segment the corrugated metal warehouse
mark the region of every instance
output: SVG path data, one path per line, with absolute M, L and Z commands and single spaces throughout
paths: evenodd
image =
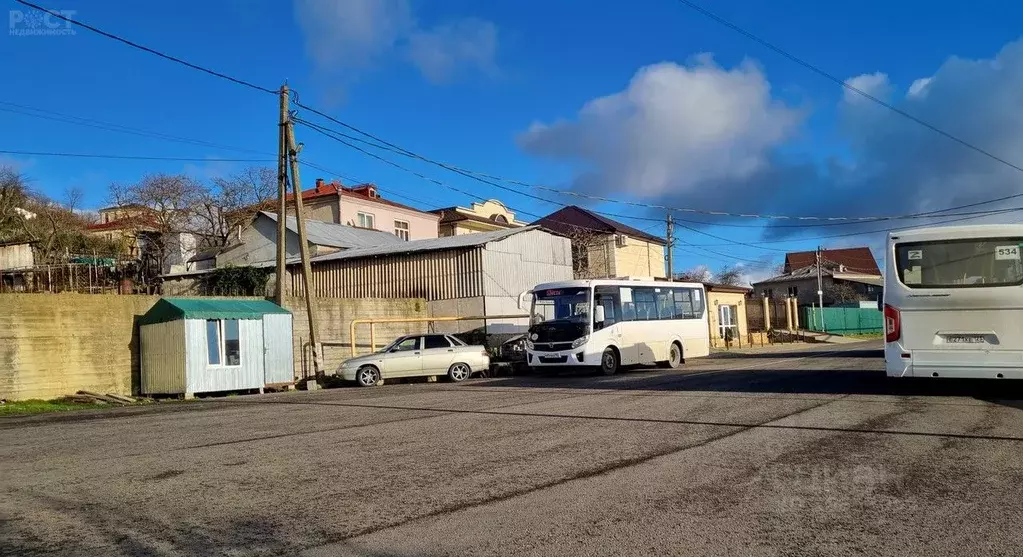
M 235 299 L 198 299 L 162 298 L 139 321 L 141 348 L 141 391 L 145 394 L 191 394 L 209 392 L 260 389 L 269 384 L 294 382 L 294 367 L 292 347 L 292 315 L 286 310 L 268 301 Z
M 406 242 L 396 245 L 347 250 L 311 259 L 314 297 L 336 298 L 426 298 L 431 316 L 456 316 L 524 314 L 518 307 L 518 295 L 540 283 L 573 279 L 570 239 L 534 226 L 513 229 Z M 526 326 L 528 320 L 524 319 L 488 321 L 487 333 L 519 332 Z M 292 296 L 304 296 L 301 266 L 292 264 L 289 269 Z M 458 332 L 482 327 L 482 322 L 465 322 L 460 324 L 437 325 L 437 331 Z

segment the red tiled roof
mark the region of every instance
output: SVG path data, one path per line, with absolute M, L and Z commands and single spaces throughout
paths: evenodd
M 377 203 L 425 214 L 433 214 L 377 196 L 371 198 L 370 191 L 375 189 L 375 184 L 362 184 L 352 187 L 343 186 L 340 182 L 334 181 L 327 183 L 317 178 L 315 187 L 302 191 L 302 197 L 303 201 L 332 196 L 338 196 L 356 199 L 361 201 Z M 294 199 L 294 194 L 288 194 L 285 199 L 289 201 Z
M 868 247 L 822 250 L 823 267 L 827 268 L 842 265 L 850 271 L 868 274 L 880 275 L 881 274 L 875 259 Z M 784 273 L 790 273 L 797 269 L 816 265 L 816 251 L 797 252 L 787 253 L 785 258 Z
M 86 226 L 86 230 L 93 231 L 116 230 L 131 228 L 156 228 L 159 224 L 151 219 L 135 218 L 130 218 L 119 219 L 103 223 L 97 223 Z

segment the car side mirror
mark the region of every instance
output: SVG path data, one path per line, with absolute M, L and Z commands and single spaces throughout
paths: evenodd
M 605 320 L 605 308 L 600 305 L 594 307 L 594 315 L 595 323 L 603 323 Z

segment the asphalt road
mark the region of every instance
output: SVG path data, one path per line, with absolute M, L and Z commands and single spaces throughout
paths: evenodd
M 634 371 L 610 378 L 586 376 L 522 377 L 470 381 L 464 384 L 428 383 L 230 398 L 145 408 L 44 417 L 0 419 L 0 555 L 669 555 L 1022 555 L 1023 541 L 1023 388 L 1015 384 L 924 380 L 895 383 L 886 380 L 877 343 L 769 349 L 754 353 L 728 353 L 687 363 L 683 371 Z

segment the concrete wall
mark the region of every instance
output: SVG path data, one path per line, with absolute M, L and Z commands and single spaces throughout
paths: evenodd
M 0 299 L 0 398 L 14 399 L 53 398 L 83 390 L 129 395 L 138 388 L 138 329 L 135 323 L 159 298 L 155 296 L 137 296 L 66 294 L 1 294 Z
M 25 268 L 34 266 L 34 256 L 31 245 L 27 243 L 18 244 L 0 245 L 0 270 Z
M 340 215 L 339 198 L 336 196 L 326 196 L 304 201 L 303 206 L 303 214 L 306 219 L 338 224 L 341 224 Z M 290 216 L 295 216 L 294 209 L 294 204 L 289 200 L 286 206 L 286 214 Z
M 82 390 L 130 395 L 139 392 L 139 344 L 137 319 L 147 312 L 160 297 L 154 296 L 66 294 L 0 294 L 0 398 L 15 400 L 34 398 L 55 398 Z M 428 309 L 424 300 L 396 299 L 316 299 L 321 341 L 349 340 L 349 324 L 353 318 L 427 316 Z M 287 299 L 285 306 L 294 312 L 295 375 L 302 376 L 302 343 L 308 341 L 308 326 L 304 298 Z M 377 325 L 377 341 L 381 344 L 402 334 L 425 331 L 425 324 Z M 331 373 L 349 352 L 347 346 L 343 349 L 326 347 L 327 371 Z M 368 351 L 369 329 L 364 325 L 359 330 L 357 341 Z
M 216 267 L 224 267 L 230 265 L 241 266 L 255 263 L 276 260 L 276 222 L 267 217 L 260 216 L 243 229 L 240 240 L 235 240 L 227 249 L 216 256 Z M 285 235 L 286 239 L 285 246 L 287 257 L 300 257 L 300 246 L 297 234 L 288 230 Z
M 429 317 L 429 309 L 424 299 L 374 299 L 368 298 L 354 299 L 316 298 L 314 311 L 318 320 L 319 342 L 324 343 L 343 343 L 342 346 L 324 346 L 323 352 L 326 373 L 332 374 L 344 359 L 350 357 L 350 324 L 353 319 Z M 285 299 L 285 307 L 293 312 L 293 338 L 295 358 L 295 374 L 298 379 L 313 373 L 310 348 L 303 346 L 310 341 L 305 298 L 295 297 Z M 377 348 L 381 348 L 395 338 L 407 334 L 426 332 L 427 323 L 411 323 L 378 324 L 374 326 Z M 356 338 L 357 348 L 361 354 L 369 352 L 370 338 L 369 324 L 357 325 Z

